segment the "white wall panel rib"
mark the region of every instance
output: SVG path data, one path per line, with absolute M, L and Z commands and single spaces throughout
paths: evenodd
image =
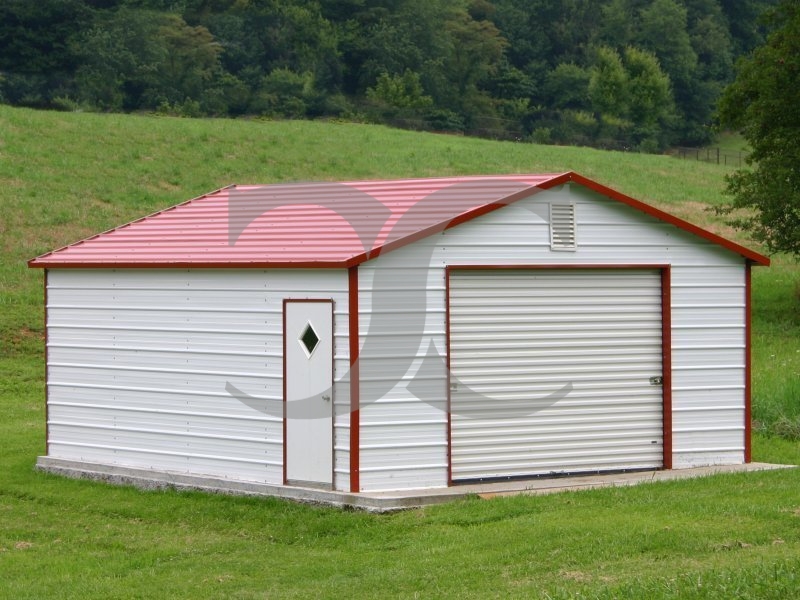
M 442 487 L 447 485 L 447 453 L 446 373 L 443 360 L 429 362 L 430 372 L 420 377 L 417 372 L 429 346 L 445 348 L 445 311 L 443 270 L 428 268 L 429 256 L 434 247 L 422 243 L 409 246 L 359 266 L 359 308 L 361 398 L 360 421 L 360 481 L 362 490 Z M 411 381 L 416 387 L 413 392 L 407 388 Z
M 563 186 L 490 213 L 446 231 L 420 244 L 412 244 L 359 266 L 361 347 L 369 328 L 374 275 L 379 271 L 388 271 L 397 278 L 388 278 L 396 291 L 402 291 L 408 278 L 417 286 L 420 278 L 415 269 L 427 269 L 427 303 L 429 312 L 416 356 L 419 361 L 431 343 L 445 357 L 444 268 L 449 265 L 670 265 L 673 301 L 672 313 L 673 413 L 677 423 L 691 422 L 714 437 L 714 448 L 692 449 L 697 440 L 681 430 L 673 432 L 673 467 L 743 461 L 743 436 L 736 430 L 725 430 L 717 440 L 717 425 L 741 422 L 744 411 L 744 271 L 742 258 L 717 246 L 616 202 L 578 187 Z M 381 469 L 378 453 L 368 448 L 361 451 L 363 490 L 421 486 L 420 482 L 441 486 L 448 476 L 442 455 L 431 450 L 429 463 L 417 471 L 410 467 L 394 478 Z M 385 414 L 400 420 L 404 414 L 416 415 L 415 402 L 426 412 L 429 407 L 406 390 L 406 380 L 394 391 L 407 399 L 402 415 L 388 409 L 388 399 L 370 403 L 361 410 L 361 436 L 371 439 L 373 429 L 384 439 L 401 439 L 401 427 L 386 427 Z M 553 252 L 549 248 L 548 202 L 576 202 L 578 247 L 573 253 Z M 369 341 L 376 354 L 391 354 L 400 340 L 420 337 L 419 332 L 405 330 L 400 324 L 410 322 L 407 314 L 398 316 L 397 327 Z M 426 421 L 429 430 L 417 434 L 426 438 L 434 431 L 446 433 L 444 416 L 435 425 Z M 381 370 L 379 356 L 361 358 L 374 374 Z M 562 325 L 554 320 L 548 327 L 557 331 Z M 710 411 L 691 412 L 707 406 Z M 699 367 L 684 370 L 683 365 Z M 732 360 L 741 352 L 741 360 Z
M 344 375 L 348 367 L 347 283 L 345 271 L 185 270 L 50 270 L 48 278 L 48 428 L 49 454 L 54 457 L 273 483 L 282 483 L 283 435 L 282 406 L 282 302 L 284 298 L 333 298 L 335 303 L 334 361 L 336 378 Z M 225 390 L 227 382 L 259 400 L 256 408 L 239 401 Z M 341 437 L 348 437 L 349 418 L 339 415 L 336 425 Z M 335 451 L 346 463 L 348 452 Z

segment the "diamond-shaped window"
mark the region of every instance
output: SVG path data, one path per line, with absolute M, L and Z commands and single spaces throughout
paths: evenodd
M 309 357 L 310 357 L 319 343 L 320 339 L 319 337 L 309 321 L 304 329 L 299 339 L 300 342 L 306 351 Z

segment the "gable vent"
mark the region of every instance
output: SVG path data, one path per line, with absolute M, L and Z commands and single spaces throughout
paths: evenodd
M 574 203 L 568 203 L 550 204 L 550 228 L 551 250 L 576 250 L 576 230 L 575 207 Z

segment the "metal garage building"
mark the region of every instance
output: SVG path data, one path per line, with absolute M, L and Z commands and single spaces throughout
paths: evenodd
M 463 482 L 562 474 L 744 463 L 750 461 L 750 266 L 770 263 L 763 256 L 574 173 L 227 187 L 31 260 L 30 266 L 45 269 L 47 344 L 47 455 L 38 459 L 41 468 L 121 468 L 283 486 L 318 487 L 349 492 L 443 487 Z

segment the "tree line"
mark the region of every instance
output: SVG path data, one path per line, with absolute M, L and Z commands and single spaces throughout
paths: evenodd
M 37 0 L 3 0 L 0 4 L 0 102 L 34 107 L 110 111 L 160 111 L 188 116 L 260 116 L 272 118 L 344 118 L 441 131 L 480 132 L 498 137 L 656 151 L 671 145 L 701 145 L 711 140 L 715 104 L 734 75 L 734 62 L 762 43 L 766 34 L 759 16 L 776 2 L 769 0 Z

